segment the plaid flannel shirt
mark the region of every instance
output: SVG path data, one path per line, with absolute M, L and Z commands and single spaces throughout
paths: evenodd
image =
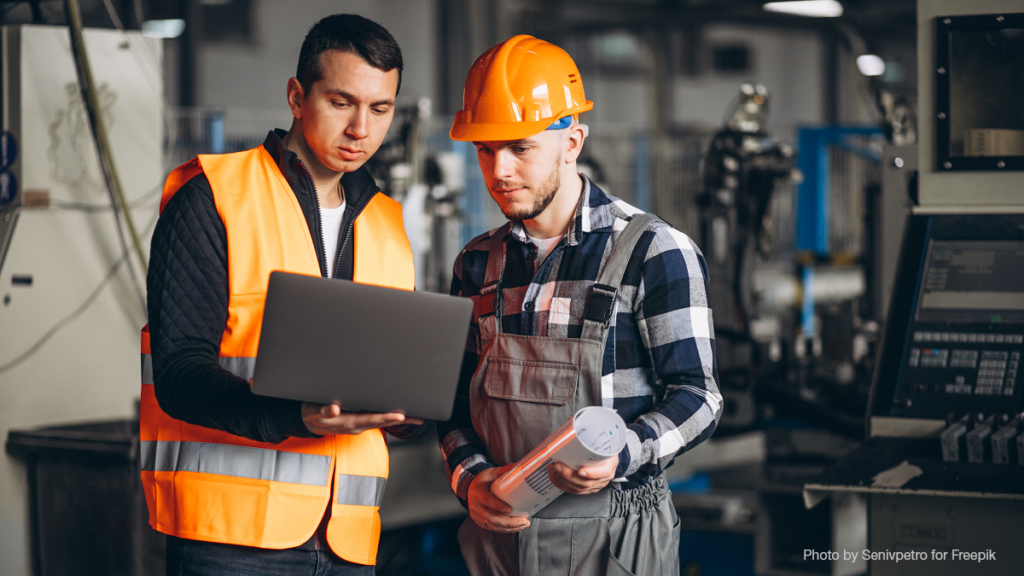
M 702 255 L 689 236 L 658 220 L 645 230 L 630 257 L 616 300 L 603 359 L 601 387 L 602 406 L 615 409 L 629 425 L 627 445 L 620 454 L 615 485 L 627 489 L 646 483 L 670 465 L 676 455 L 697 445 L 713 433 L 721 413 L 712 318 L 707 299 L 707 267 Z M 536 264 L 537 248 L 528 238 L 521 222 L 514 222 L 508 236 L 502 290 L 501 331 L 510 334 L 572 338 L 581 338 L 585 301 L 615 240 L 638 209 L 603 192 L 583 175 L 583 194 L 567 234 L 540 265 Z M 472 427 L 468 397 L 469 384 L 480 357 L 479 327 L 474 313 L 452 418 L 437 425 L 450 486 L 460 500 L 465 502 L 469 483 L 482 470 L 493 467 L 486 448 Z M 456 260 L 450 294 L 477 299 L 487 270 L 489 238 L 504 226 L 472 239 Z

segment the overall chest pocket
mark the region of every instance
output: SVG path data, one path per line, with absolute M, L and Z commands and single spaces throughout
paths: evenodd
M 489 359 L 484 384 L 484 392 L 492 398 L 553 405 L 564 405 L 575 396 L 579 375 L 579 367 L 573 364 L 497 357 Z

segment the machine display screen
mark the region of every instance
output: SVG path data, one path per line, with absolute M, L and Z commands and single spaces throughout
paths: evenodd
M 905 304 L 909 312 L 891 414 L 898 415 L 944 418 L 947 414 L 967 411 L 1017 413 L 1024 381 L 1024 367 L 1021 363 L 1024 349 L 1024 220 L 1019 216 L 979 215 L 967 217 L 934 217 L 917 257 L 909 260 L 919 262 L 915 290 L 906 294 L 914 300 Z
M 956 322 L 1024 322 L 1024 242 L 1000 241 L 952 241 L 932 240 L 929 245 L 915 318 L 918 321 Z

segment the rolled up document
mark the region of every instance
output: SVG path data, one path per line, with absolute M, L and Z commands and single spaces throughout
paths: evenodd
M 512 516 L 528 516 L 534 514 L 563 493 L 551 483 L 547 471 L 548 464 L 557 461 L 575 470 L 585 465 L 595 464 L 619 453 L 626 444 L 626 424 L 615 411 L 607 408 L 592 406 L 580 410 L 563 425 L 519 461 L 515 466 L 492 483 L 490 491 L 513 508 Z

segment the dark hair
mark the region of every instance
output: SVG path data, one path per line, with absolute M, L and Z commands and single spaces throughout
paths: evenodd
M 360 56 L 373 67 L 386 72 L 398 69 L 398 90 L 401 86 L 403 63 L 400 47 L 392 35 L 384 28 L 375 22 L 360 16 L 351 14 L 338 14 L 323 18 L 312 27 L 305 38 L 300 51 L 296 77 L 304 90 L 308 91 L 315 82 L 323 77 L 323 72 L 320 62 L 320 55 L 325 51 L 334 49 Z

